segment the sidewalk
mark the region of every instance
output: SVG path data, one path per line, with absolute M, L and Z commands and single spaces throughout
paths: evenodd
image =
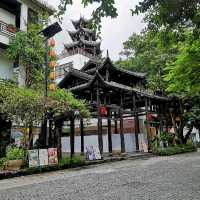
M 108 154 L 104 154 L 104 155 L 103 159 L 99 160 L 89 161 L 88 160 L 81 166 L 72 167 L 70 168 L 84 167 L 84 168 L 90 165 L 93 165 L 105 163 L 117 161 L 127 160 L 129 159 L 133 160 L 140 159 L 146 159 L 154 156 L 156 156 L 151 153 L 144 153 L 138 152 L 140 153 L 127 153 L 123 155 L 117 156 L 111 156 Z M 61 170 L 65 168 L 61 168 L 58 166 L 46 166 L 48 167 L 38 168 L 28 168 L 15 171 L 4 171 L 0 172 L 0 180 L 4 179 L 9 178 L 15 177 L 28 175 L 35 174 L 43 173 L 47 172 Z

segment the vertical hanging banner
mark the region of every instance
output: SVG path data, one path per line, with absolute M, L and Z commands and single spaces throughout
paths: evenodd
M 29 163 L 29 167 L 38 167 L 39 165 L 39 159 L 38 150 L 29 150 L 28 153 Z
M 58 161 L 57 148 L 49 148 L 48 151 L 48 156 L 49 160 L 47 161 L 49 161 L 49 165 L 58 165 Z
M 39 165 L 42 166 L 47 166 L 48 164 L 48 153 L 47 149 L 39 149 Z

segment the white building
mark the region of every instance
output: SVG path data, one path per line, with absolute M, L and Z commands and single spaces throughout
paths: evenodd
M 5 52 L 7 47 L 8 47 L 10 40 L 12 40 L 15 36 L 16 31 L 26 31 L 27 29 L 27 24 L 31 23 L 34 18 L 40 13 L 44 11 L 50 15 L 54 13 L 54 9 L 45 2 L 40 0 L 0 0 L 0 79 L 13 79 L 14 77 L 15 72 L 18 67 L 13 60 L 10 60 L 6 57 Z M 21 79 L 19 75 L 19 82 L 22 81 L 22 77 Z

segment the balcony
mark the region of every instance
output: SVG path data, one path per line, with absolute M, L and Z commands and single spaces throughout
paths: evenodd
M 9 27 L 9 25 L 2 21 L 0 21 L 0 43 L 4 45 L 9 45 L 10 39 L 13 39 L 11 38 L 15 37 L 15 32 L 16 32 L 15 28 Z

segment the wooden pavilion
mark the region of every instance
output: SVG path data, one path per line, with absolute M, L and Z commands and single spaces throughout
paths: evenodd
M 145 124 L 147 132 L 148 146 L 149 150 L 151 147 L 151 136 L 149 132 L 149 126 L 153 123 L 158 124 L 159 129 L 162 129 L 165 120 L 165 116 L 168 100 L 168 98 L 162 95 L 152 93 L 147 90 L 145 86 L 146 83 L 145 74 L 126 70 L 115 66 L 114 65 L 108 56 L 103 62 L 98 62 L 91 60 L 83 66 L 82 70 L 79 70 L 72 68 L 67 72 L 64 79 L 59 83 L 59 87 L 69 90 L 79 99 L 86 99 L 90 104 L 92 112 L 92 116 L 98 119 L 97 129 L 98 135 L 98 141 L 100 153 L 104 154 L 103 143 L 102 119 L 106 119 L 107 121 L 108 147 L 109 153 L 112 154 L 112 128 L 111 121 L 114 120 L 115 124 L 115 133 L 118 132 L 117 125 L 119 121 L 119 130 L 121 146 L 121 152 L 126 153 L 123 128 L 123 119 L 129 117 L 134 117 L 134 129 L 136 150 L 139 150 L 139 140 L 138 135 L 140 131 L 139 128 L 139 116 L 143 115 L 147 118 Z M 81 152 L 84 152 L 84 135 L 83 120 L 81 119 L 80 134 L 81 132 Z M 71 130 L 74 135 L 74 124 L 72 122 Z M 153 114 L 156 114 L 156 120 L 153 118 Z M 75 137 L 71 135 L 73 142 Z M 73 143 L 72 151 L 74 152 L 74 145 Z

